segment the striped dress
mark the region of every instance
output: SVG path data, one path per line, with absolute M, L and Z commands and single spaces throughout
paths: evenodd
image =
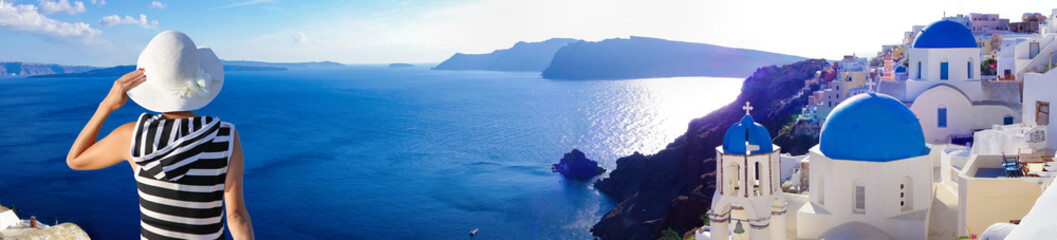
M 223 193 L 227 167 L 233 143 L 231 134 L 235 127 L 214 117 L 203 116 L 180 119 L 168 119 L 158 115 L 143 113 L 138 120 L 133 135 L 131 150 L 132 159 L 139 167 L 135 174 L 138 189 L 141 217 L 141 239 L 224 239 L 223 204 Z

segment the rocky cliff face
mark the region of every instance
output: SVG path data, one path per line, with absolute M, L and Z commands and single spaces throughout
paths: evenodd
M 715 147 L 721 143 L 726 129 L 741 118 L 745 113 L 741 108 L 745 101 L 750 101 L 755 108 L 752 112 L 753 118 L 766 127 L 773 137 L 785 126 L 792 124 L 794 115 L 807 104 L 808 94 L 797 95 L 805 86 L 804 81 L 813 77 L 814 73 L 828 64 L 825 60 L 807 60 L 782 66 L 772 66 L 759 68 L 743 82 L 741 93 L 735 101 L 703 117 L 691 121 L 685 134 L 667 146 L 664 150 L 648 156 L 637 153 L 617 160 L 617 168 L 611 172 L 610 177 L 596 182 L 595 187 L 620 203 L 608 212 L 591 230 L 594 235 L 606 239 L 656 239 L 663 230 L 670 228 L 681 234 L 703 224 L 700 218 L 710 208 L 712 195 L 715 190 Z
M 541 42 L 519 42 L 509 49 L 496 50 L 491 53 L 483 54 L 469 54 L 457 53 L 432 69 L 436 70 L 478 70 L 501 71 L 542 71 L 549 65 L 554 54 L 558 49 L 563 47 L 572 42 L 577 41 L 576 39 L 560 38 L 554 38 Z

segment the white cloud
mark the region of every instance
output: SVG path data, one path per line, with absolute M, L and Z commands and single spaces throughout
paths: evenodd
M 158 1 L 152 1 L 150 7 L 153 8 L 164 9 L 168 6 L 166 4 Z
M 106 1 L 104 0 L 90 0 L 90 3 L 94 5 L 106 5 Z
M 60 0 L 57 2 L 44 0 L 40 0 L 39 3 L 41 12 L 45 14 L 61 13 L 65 13 L 71 15 L 85 12 L 86 10 L 84 3 L 80 1 L 77 1 L 72 4 L 67 0 Z
M 88 24 L 81 22 L 73 23 L 60 21 L 46 17 L 40 12 L 36 6 L 28 4 L 20 5 L 14 5 L 8 2 L 0 0 L 0 29 L 15 32 L 21 32 L 58 40 L 73 40 L 85 43 L 102 43 L 107 42 L 100 38 L 101 30 L 93 28 Z
M 109 27 L 111 26 L 123 24 L 131 24 L 138 25 L 144 28 L 153 28 L 158 25 L 158 21 L 154 20 L 148 20 L 145 14 L 140 14 L 138 18 L 134 18 L 130 16 L 121 17 L 117 15 L 106 16 L 99 20 L 98 22 L 100 25 Z
M 309 41 L 308 40 L 306 36 L 303 32 L 296 32 L 293 37 L 294 42 L 298 44 L 305 44 Z

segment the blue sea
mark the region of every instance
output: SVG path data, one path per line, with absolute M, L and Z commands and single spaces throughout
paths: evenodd
M 478 239 L 591 239 L 589 228 L 615 204 L 586 182 L 567 180 L 550 171 L 550 166 L 575 147 L 607 169 L 615 168 L 615 159 L 637 151 L 651 155 L 687 130 L 687 122 L 731 102 L 740 91 L 742 79 L 701 77 L 583 81 L 547 80 L 532 72 L 438 71 L 424 67 L 402 68 L 368 65 L 328 69 L 296 69 L 274 72 L 228 72 L 221 95 L 197 114 L 215 116 L 235 124 L 240 134 L 245 154 L 245 197 L 258 238 L 267 239 L 465 239 L 471 229 L 479 228 Z M 96 239 L 135 239 L 139 231 L 138 200 L 130 166 L 122 163 L 97 171 L 70 171 L 64 160 L 71 144 L 111 86 L 114 78 L 0 78 L 0 205 L 14 208 L 21 217 L 35 216 L 45 223 L 74 222 Z M 131 100 L 106 120 L 100 137 L 145 111 Z

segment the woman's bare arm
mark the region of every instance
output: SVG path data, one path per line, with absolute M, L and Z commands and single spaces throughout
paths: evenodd
M 254 239 L 254 235 L 250 216 L 246 208 L 243 197 L 243 170 L 244 166 L 242 148 L 237 130 L 233 129 L 232 134 L 233 147 L 228 166 L 225 182 L 224 197 L 227 219 L 227 223 L 233 239 Z
M 105 168 L 130 158 L 129 152 L 131 133 L 135 123 L 127 123 L 117 128 L 100 141 L 96 142 L 97 136 L 103 123 L 110 114 L 124 105 L 128 98 L 127 91 L 146 80 L 141 69 L 131 72 L 116 80 L 110 92 L 100 104 L 93 116 L 78 135 L 67 156 L 67 164 L 71 169 L 80 170 L 91 170 Z

